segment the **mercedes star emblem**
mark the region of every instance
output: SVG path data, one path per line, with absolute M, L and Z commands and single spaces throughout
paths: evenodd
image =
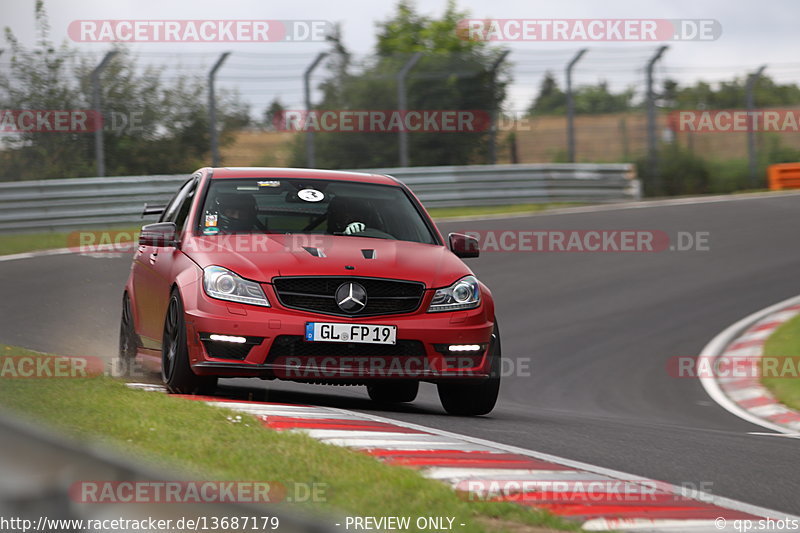
M 367 296 L 365 288 L 358 283 L 350 282 L 341 284 L 337 289 L 335 295 L 338 307 L 343 311 L 350 314 L 357 313 L 365 308 L 367 301 Z

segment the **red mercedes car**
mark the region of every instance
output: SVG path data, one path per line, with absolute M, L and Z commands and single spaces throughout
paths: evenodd
M 158 222 L 143 227 L 124 294 L 120 336 L 120 356 L 127 365 L 135 362 L 160 373 L 169 392 L 210 395 L 220 377 L 255 377 L 325 384 L 366 385 L 370 397 L 376 402 L 407 402 L 415 400 L 420 381 L 436 383 L 442 404 L 449 414 L 480 415 L 492 411 L 499 391 L 501 346 L 491 293 L 460 259 L 478 256 L 477 240 L 451 232 L 446 242 L 417 198 L 404 184 L 389 176 L 363 173 L 281 168 L 204 168 L 194 173 L 165 207 L 145 207 L 145 214 L 161 214 Z

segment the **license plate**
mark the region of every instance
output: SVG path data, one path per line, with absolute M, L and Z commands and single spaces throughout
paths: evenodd
M 305 341 L 341 342 L 375 344 L 387 344 L 394 345 L 396 341 L 396 326 L 363 324 L 327 323 L 306 323 Z

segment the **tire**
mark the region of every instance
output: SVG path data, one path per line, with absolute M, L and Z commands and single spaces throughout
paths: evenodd
M 489 350 L 489 355 L 491 362 L 490 377 L 477 381 L 440 382 L 437 386 L 439 398 L 446 412 L 451 415 L 464 416 L 475 416 L 487 414 L 493 410 L 499 394 L 501 367 L 501 347 L 499 329 L 495 318 L 495 325 Z
M 388 381 L 381 383 L 377 383 L 374 385 L 368 385 L 367 389 L 369 396 L 373 401 L 381 403 L 402 403 L 414 401 L 417 396 L 419 388 L 419 381 Z
M 119 344 L 118 361 L 120 377 L 129 377 L 134 373 L 133 371 L 136 364 L 137 345 L 131 305 L 129 296 L 126 291 L 123 296 L 122 310 L 120 323 Z
M 165 321 L 164 332 L 162 342 L 162 381 L 170 393 L 187 394 L 213 394 L 217 384 L 217 378 L 213 376 L 198 376 L 192 370 L 189 362 L 184 311 L 183 305 L 178 290 L 174 289 L 171 294 Z

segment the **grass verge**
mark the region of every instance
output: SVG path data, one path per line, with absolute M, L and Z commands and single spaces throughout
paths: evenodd
M 230 411 L 162 394 L 128 389 L 121 381 L 102 376 L 88 378 L 0 379 L 0 404 L 77 438 L 100 441 L 115 448 L 129 458 L 149 461 L 167 469 L 182 469 L 203 479 L 279 482 L 290 488 L 293 483 L 326 483 L 325 501 L 305 504 L 358 516 L 452 516 L 466 525 L 458 531 L 471 532 L 518 531 L 578 531 L 578 526 L 546 513 L 509 503 L 465 501 L 446 485 L 423 477 L 411 469 L 388 466 L 365 454 L 321 443 L 305 435 L 267 430 L 253 417 L 242 415 L 241 422 L 232 422 Z M 50 356 L 12 347 L 0 345 L 0 359 Z
M 429 214 L 436 219 L 456 218 L 463 217 L 534 213 L 552 209 L 579 206 L 584 204 L 576 203 L 545 203 L 541 204 L 522 204 L 491 206 L 459 207 L 448 207 L 432 208 L 428 209 Z
M 764 346 L 764 356 L 769 356 L 781 358 L 790 357 L 795 364 L 800 356 L 800 314 L 777 328 L 767 340 Z M 796 410 L 800 410 L 800 377 L 792 376 L 785 377 L 764 377 L 760 380 L 776 397 L 780 401 Z
M 41 250 L 57 249 L 81 245 L 79 230 L 71 232 L 28 233 L 18 234 L 0 235 L 0 255 L 5 255 L 29 252 Z M 133 238 L 123 234 L 128 233 L 132 235 L 139 232 L 140 228 L 127 228 L 84 230 L 89 240 L 83 241 L 88 244 L 96 244 L 111 243 L 119 236 L 122 242 L 128 242 Z M 108 233 L 104 237 L 103 232 Z
M 41 250 L 63 248 L 67 247 L 68 233 L 36 233 L 34 234 L 22 234 L 0 235 L 0 255 L 6 255 Z

